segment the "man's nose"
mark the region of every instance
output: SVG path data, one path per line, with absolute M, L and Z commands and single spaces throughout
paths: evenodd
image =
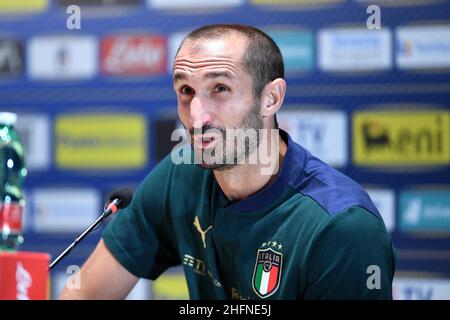
M 190 123 L 192 127 L 201 127 L 205 124 L 210 123 L 211 119 L 211 118 L 206 101 L 199 96 L 195 96 L 191 101 L 190 106 Z

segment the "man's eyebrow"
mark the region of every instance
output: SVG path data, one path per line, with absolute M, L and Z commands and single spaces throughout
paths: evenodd
M 176 82 L 180 80 L 186 80 L 187 78 L 185 74 L 181 73 L 175 73 L 174 76 L 174 80 L 172 81 Z
M 209 72 L 204 75 L 204 79 L 214 79 L 220 77 L 224 77 L 230 79 L 232 79 L 232 75 L 227 71 L 211 71 L 213 72 Z
M 232 79 L 232 75 L 230 72 L 226 71 L 210 71 L 212 72 L 208 72 L 202 77 L 205 79 L 215 79 L 221 77 L 227 78 L 228 79 Z M 177 72 L 179 73 L 175 73 L 173 79 L 174 83 L 180 80 L 186 80 L 187 78 L 187 76 L 185 74 L 181 73 Z

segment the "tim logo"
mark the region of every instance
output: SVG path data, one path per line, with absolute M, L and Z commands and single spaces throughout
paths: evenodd
M 24 267 L 21 262 L 17 262 L 16 273 L 16 290 L 17 294 L 16 299 L 19 300 L 29 300 L 28 291 L 32 284 L 32 279 L 31 275 Z
M 307 140 L 308 145 L 313 145 L 323 147 L 327 127 L 325 123 L 313 123 L 304 121 L 306 122 L 300 122 L 298 126 L 299 137 L 304 137 L 305 140 Z

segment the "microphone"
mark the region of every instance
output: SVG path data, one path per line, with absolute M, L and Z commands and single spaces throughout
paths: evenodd
M 97 228 L 104 220 L 106 217 L 120 209 L 126 208 L 130 203 L 132 199 L 133 194 L 131 189 L 125 188 L 118 188 L 112 192 L 102 214 L 81 234 L 76 238 L 74 242 L 70 245 L 50 264 L 49 271 L 66 256 L 71 252 L 73 248 L 93 230 Z

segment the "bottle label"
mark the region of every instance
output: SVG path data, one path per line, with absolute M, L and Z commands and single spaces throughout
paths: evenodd
M 2 231 L 9 230 L 10 233 L 22 233 L 22 222 L 23 208 L 20 204 L 16 203 L 11 203 L 9 204 L 4 204 L 0 205 L 0 232 Z

